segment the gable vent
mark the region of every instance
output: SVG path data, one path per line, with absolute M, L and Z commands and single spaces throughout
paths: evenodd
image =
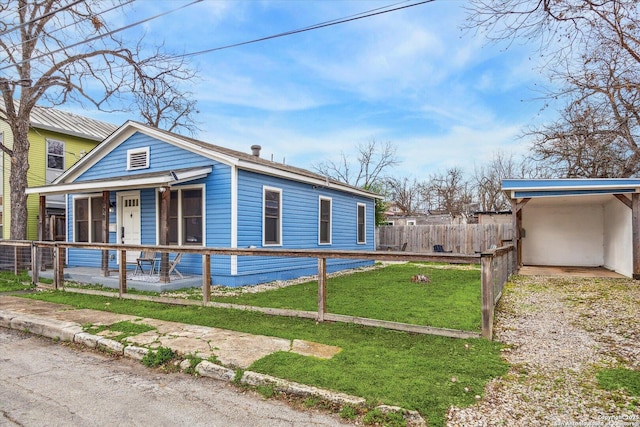
M 149 147 L 144 147 L 146 148 L 127 150 L 127 170 L 145 169 L 149 167 Z

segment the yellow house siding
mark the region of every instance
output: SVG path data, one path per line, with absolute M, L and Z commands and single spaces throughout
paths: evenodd
M 29 168 L 27 181 L 29 187 L 46 185 L 47 148 L 46 143 L 47 139 L 52 139 L 64 142 L 65 160 L 64 169 L 69 168 L 81 158 L 82 152 L 88 152 L 96 146 L 99 142 L 78 137 L 45 130 L 31 128 L 29 132 L 30 149 L 29 154 Z M 27 239 L 33 240 L 38 238 L 39 195 L 28 195 L 27 204 Z M 10 160 L 6 155 L 3 164 L 4 195 L 3 238 L 9 239 L 10 207 L 8 179 L 10 174 Z M 4 134 L 7 143 L 7 133 L 11 138 L 11 148 L 13 139 L 10 130 Z M 8 127 L 6 123 L 0 122 L 3 127 Z
M 30 129 L 30 144 L 31 142 L 29 157 L 30 167 L 28 181 L 28 187 L 46 185 L 47 155 L 47 147 L 46 140 L 51 139 L 64 142 L 64 170 L 68 169 L 80 159 L 83 151 L 86 153 L 96 146 L 98 142 L 74 136 L 65 135 L 61 133 L 54 132 L 35 129 Z M 27 239 L 37 239 L 38 235 L 38 227 L 39 195 L 29 195 L 27 203 L 28 208 Z
M 9 239 L 9 220 L 11 212 L 9 176 L 11 165 L 11 160 L 9 156 L 2 151 L 2 191 L 3 195 L 2 206 L 3 210 L 2 221 L 3 228 L 2 229 L 2 239 Z M 9 148 L 13 148 L 13 136 L 9 125 L 4 121 L 0 121 L 0 130 L 3 134 L 3 139 L 5 147 Z

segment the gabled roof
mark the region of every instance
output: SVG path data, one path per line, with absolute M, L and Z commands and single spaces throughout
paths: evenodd
M 82 116 L 50 107 L 36 106 L 32 110 L 30 117 L 30 126 L 33 128 L 42 129 L 96 141 L 102 141 L 117 129 L 117 125 Z M 4 102 L 0 100 L 0 108 L 4 108 Z
M 29 193 L 39 192 L 46 193 L 55 192 L 55 185 L 72 183 L 83 173 L 136 132 L 141 132 L 161 141 L 166 142 L 222 163 L 242 169 L 264 174 L 308 183 L 322 187 L 332 188 L 351 193 L 373 198 L 382 198 L 382 196 L 323 176 L 304 169 L 275 162 L 250 154 L 226 148 L 152 127 L 135 121 L 127 121 L 101 143 L 56 179 L 51 186 L 28 189 Z
M 605 178 L 583 179 L 508 179 L 502 180 L 502 190 L 509 193 L 511 198 L 527 198 L 580 195 L 599 194 L 616 194 L 640 192 L 640 179 L 634 178 Z

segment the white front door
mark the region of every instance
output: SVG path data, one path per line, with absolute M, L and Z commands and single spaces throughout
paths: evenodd
M 141 225 L 140 202 L 140 197 L 139 192 L 132 193 L 120 194 L 118 196 L 119 216 L 121 219 L 120 223 L 119 238 L 120 243 L 125 244 L 133 244 L 137 245 L 141 244 Z M 139 253 L 132 251 L 127 251 L 127 263 L 135 263 L 137 258 L 139 258 Z

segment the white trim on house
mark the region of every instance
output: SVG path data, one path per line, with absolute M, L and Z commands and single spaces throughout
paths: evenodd
M 318 246 L 331 245 L 332 243 L 332 234 L 333 216 L 332 218 L 333 210 L 333 203 L 331 197 L 319 195 L 318 200 Z M 328 233 L 328 241 L 322 241 L 322 235 L 321 231 L 322 227 L 322 201 L 329 202 L 329 206 Z
M 271 247 L 278 246 L 283 246 L 283 237 L 282 233 L 283 227 L 283 190 L 280 188 L 268 186 L 263 186 L 262 199 L 262 245 Z M 278 211 L 278 243 L 268 243 L 265 241 L 266 229 L 266 203 L 265 203 L 267 191 L 271 192 L 275 192 L 279 194 L 278 204 L 279 202 Z
M 37 187 L 33 187 L 26 189 L 26 194 L 61 194 L 88 191 L 102 190 L 107 188 L 113 191 L 135 188 L 151 188 L 161 186 L 170 186 L 206 177 L 213 169 L 212 165 L 207 167 L 195 168 L 187 170 L 167 173 L 166 172 L 136 177 L 135 176 L 117 177 L 109 179 L 75 182 L 67 184 L 58 184 L 50 186 Z
M 231 248 L 237 248 L 238 242 L 238 172 L 237 167 L 233 166 L 231 168 L 231 243 Z M 237 255 L 232 255 L 230 261 L 230 273 L 233 275 L 237 275 L 238 271 L 238 260 Z
M 358 202 L 356 205 L 356 244 L 367 244 L 367 204 Z M 364 222 L 363 221 L 364 233 L 364 238 L 361 242 L 359 239 L 359 214 L 360 206 L 364 208 L 363 216 Z
M 128 121 L 90 152 L 72 166 L 54 181 L 53 185 L 62 185 L 74 181 L 101 159 L 138 131 L 158 140 L 163 141 L 229 166 L 235 166 L 241 169 L 310 184 L 317 187 L 330 188 L 361 196 L 382 199 L 383 196 L 345 184 L 330 180 L 305 170 L 271 162 L 257 157 L 205 143 L 135 122 Z

